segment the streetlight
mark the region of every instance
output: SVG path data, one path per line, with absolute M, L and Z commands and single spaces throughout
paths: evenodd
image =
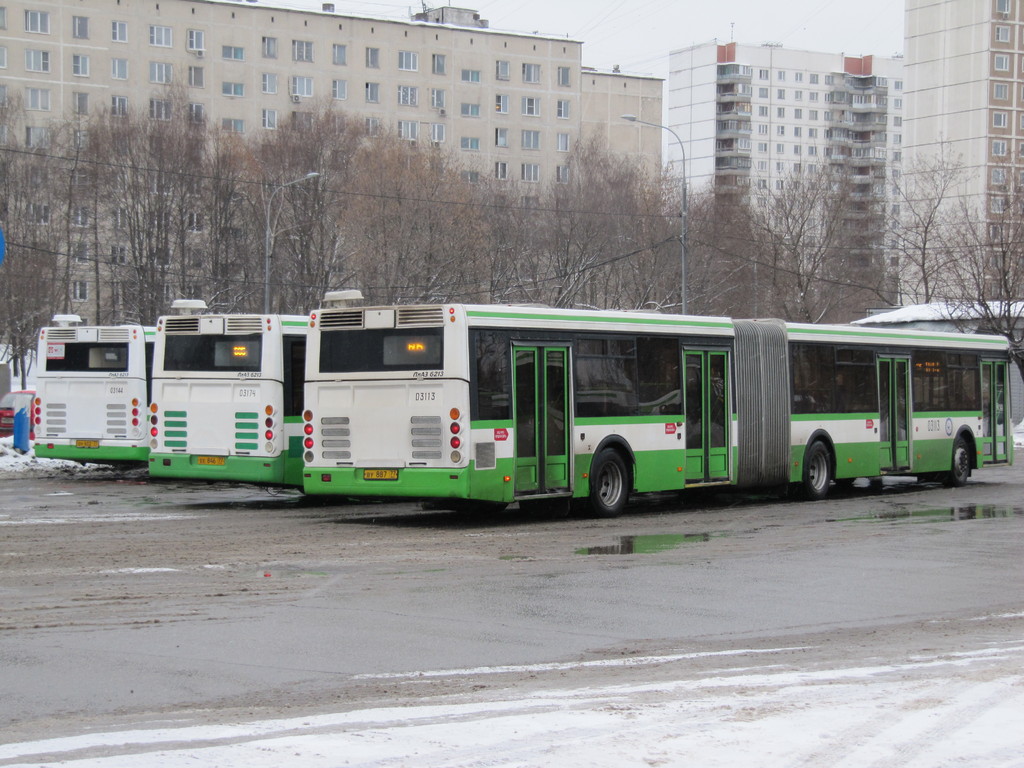
M 682 160 L 681 201 L 681 261 L 680 288 L 681 292 L 680 305 L 680 314 L 685 314 L 687 310 L 686 273 L 687 259 L 688 224 L 687 222 L 688 212 L 686 168 L 686 158 L 684 146 L 678 134 L 672 129 L 667 126 L 656 123 L 640 120 L 636 115 L 625 114 L 620 117 L 627 121 L 662 129 L 669 132 L 678 144 Z
M 274 186 L 267 200 L 265 211 L 265 238 L 264 247 L 265 264 L 264 287 L 264 314 L 270 314 L 270 270 L 272 243 L 272 223 L 271 216 L 273 199 L 279 191 L 285 188 L 319 176 L 318 172 L 313 171 L 300 178 Z

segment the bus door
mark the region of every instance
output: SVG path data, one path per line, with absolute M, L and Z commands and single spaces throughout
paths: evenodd
M 570 475 L 570 423 L 569 348 L 565 346 L 527 346 L 513 345 L 514 364 L 513 391 L 515 434 L 515 495 L 568 494 L 571 490 Z
M 728 353 L 724 351 L 683 351 L 684 371 L 685 453 L 685 480 L 687 484 L 726 480 L 729 476 L 729 380 Z
M 910 438 L 909 357 L 878 357 L 879 404 L 880 414 L 878 435 L 880 442 L 880 470 L 885 471 L 910 469 Z
M 1007 363 L 1003 361 L 981 361 L 982 437 L 978 440 L 982 463 L 1002 462 L 1007 460 L 1006 377 Z

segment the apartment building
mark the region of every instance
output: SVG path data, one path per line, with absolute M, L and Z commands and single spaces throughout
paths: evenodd
M 988 198 L 988 209 L 998 212 L 1013 176 L 1024 169 L 1024 2 L 1018 0 L 906 0 L 905 20 L 908 96 L 908 157 L 943 156 L 963 165 L 966 171 L 963 194 Z
M 579 139 L 598 134 L 613 152 L 620 134 L 602 128 L 606 114 L 661 109 L 661 79 L 582 69 L 582 42 L 559 37 L 494 31 L 474 11 L 448 7 L 420 13 L 407 22 L 338 14 L 330 2 L 315 11 L 276 7 L 263 1 L 203 0 L 0 0 L 0 99 L 19 93 L 27 113 L 24 141 L 29 147 L 45 141 L 52 120 L 100 112 L 144 114 L 155 120 L 185 119 L 209 122 L 223 130 L 243 134 L 273 130 L 305 119 L 323 102 L 362 118 L 370 131 L 392 130 L 411 142 L 431 143 L 458 150 L 470 176 L 484 174 L 527 182 L 567 181 L 567 155 Z M 660 164 L 660 144 L 646 147 L 641 155 L 654 167 Z M 621 136 L 624 151 L 636 153 L 635 130 Z M 183 91 L 187 114 L 175 114 L 178 93 Z
M 792 50 L 775 45 L 752 46 L 715 41 L 674 51 L 670 55 L 668 122 L 685 146 L 688 176 L 692 184 L 713 183 L 718 192 L 739 192 L 749 187 L 781 188 L 789 174 L 812 172 L 828 163 L 846 169 L 855 185 L 855 193 L 868 198 L 886 196 L 886 180 L 898 171 L 902 159 L 903 59 Z M 669 144 L 669 158 L 679 150 Z

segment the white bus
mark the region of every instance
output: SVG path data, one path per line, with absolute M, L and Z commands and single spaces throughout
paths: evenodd
M 152 403 L 150 407 L 150 474 L 154 476 L 230 480 L 275 485 L 302 485 L 301 431 L 302 391 L 308 317 L 300 315 L 185 314 L 160 317 L 156 330 Z M 202 311 L 206 305 L 201 302 L 175 302 L 176 310 Z
M 618 514 L 631 493 L 723 485 L 751 488 L 792 487 L 811 500 L 825 497 L 833 480 L 906 473 L 962 484 L 974 468 L 1013 460 L 1006 408 L 1008 345 L 1003 337 L 820 326 L 635 312 L 565 310 L 529 307 L 447 304 L 443 305 L 321 309 L 311 314 L 306 376 L 303 487 L 307 493 L 355 496 L 450 498 L 500 503 L 586 502 L 597 516 Z
M 112 326 L 84 326 L 77 315 L 56 315 L 52 325 L 39 330 L 36 397 L 33 402 L 31 417 L 32 437 L 36 456 L 99 463 L 146 461 L 149 453 L 148 414 L 155 328 L 131 324 Z

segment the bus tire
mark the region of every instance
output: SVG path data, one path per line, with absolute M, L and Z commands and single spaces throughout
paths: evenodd
M 831 453 L 824 443 L 816 440 L 808 448 L 804 456 L 802 478 L 799 488 L 801 499 L 813 501 L 824 499 L 828 494 L 832 480 L 832 468 Z
M 630 487 L 630 474 L 626 462 L 618 451 L 606 447 L 594 457 L 591 468 L 590 481 L 589 510 L 593 516 L 601 518 L 610 518 L 618 516 L 627 504 Z
M 971 464 L 968 444 L 962 435 L 958 435 L 954 442 L 952 454 L 951 469 L 945 476 L 944 483 L 947 487 L 962 487 L 966 484 L 971 473 Z

